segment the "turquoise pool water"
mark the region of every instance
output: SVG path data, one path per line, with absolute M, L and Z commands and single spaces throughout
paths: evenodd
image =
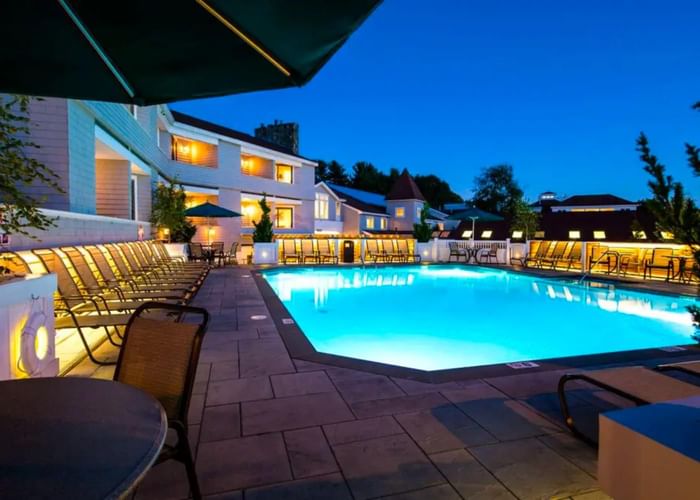
M 635 292 L 599 283 L 583 284 L 537 278 L 521 274 L 487 268 L 456 266 L 409 266 L 403 267 L 363 268 L 280 269 L 264 272 L 264 276 L 315 348 L 322 352 L 425 370 L 445 369 L 669 346 L 692 343 L 693 325 L 686 306 L 697 302 L 690 298 Z

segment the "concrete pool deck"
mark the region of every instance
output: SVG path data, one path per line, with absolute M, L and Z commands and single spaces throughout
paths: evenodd
M 596 486 L 596 451 L 569 434 L 561 420 L 555 389 L 559 377 L 566 369 L 542 371 L 514 370 L 510 374 L 434 384 L 295 359 L 288 352 L 248 266 L 212 270 L 193 304 L 207 308 L 213 316 L 205 339 L 190 410 L 190 437 L 194 447 L 200 485 L 204 495 L 213 499 L 347 499 L 571 498 L 591 500 L 607 498 Z M 188 487 L 184 467 L 174 461 L 154 467 L 136 492 L 136 498 L 187 499 Z M 594 433 L 598 412 L 627 405 L 618 397 L 580 384 L 571 389 L 572 410 L 588 433 Z M 83 362 L 70 375 L 111 378 L 111 369 Z M 650 366 L 663 362 L 700 359 L 700 352 L 686 351 L 643 361 Z M 99 354 L 110 353 L 105 346 Z

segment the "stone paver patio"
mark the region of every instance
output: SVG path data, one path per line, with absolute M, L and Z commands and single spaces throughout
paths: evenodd
M 213 316 L 204 343 L 190 410 L 189 426 L 202 493 L 210 499 L 455 499 L 570 498 L 592 500 L 607 498 L 596 486 L 596 451 L 571 436 L 562 424 L 555 392 L 561 371 L 527 373 L 525 369 L 503 377 L 430 384 L 291 359 L 270 317 L 248 267 L 213 270 L 193 304 L 207 308 Z M 173 461 L 153 468 L 138 489 L 136 498 L 187 499 L 188 485 L 183 465 Z M 597 412 L 625 404 L 611 395 L 581 386 L 572 390 L 572 411 L 594 433 Z M 111 370 L 84 362 L 71 374 L 111 377 Z M 256 315 L 268 316 L 262 320 L 250 319 Z

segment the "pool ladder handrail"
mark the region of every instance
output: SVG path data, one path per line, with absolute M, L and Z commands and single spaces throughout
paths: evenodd
M 607 255 L 613 253 L 608 249 L 602 253 L 590 267 L 587 271 L 583 272 L 582 276 L 581 277 L 578 281 L 579 285 L 583 283 L 583 282 L 591 273 L 594 267 Z

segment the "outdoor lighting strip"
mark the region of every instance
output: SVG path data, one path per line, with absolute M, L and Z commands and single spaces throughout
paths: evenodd
M 247 36 L 232 23 L 222 15 L 204 0 L 194 0 L 227 28 L 235 34 L 252 48 L 260 54 L 288 78 L 291 78 L 291 72 L 286 69 L 286 68 L 264 49 Z
M 69 5 L 66 0 L 58 0 L 58 2 L 95 51 L 103 62 L 119 83 L 130 98 L 134 98 L 135 94 L 130 85 L 115 66 L 95 39 Z

